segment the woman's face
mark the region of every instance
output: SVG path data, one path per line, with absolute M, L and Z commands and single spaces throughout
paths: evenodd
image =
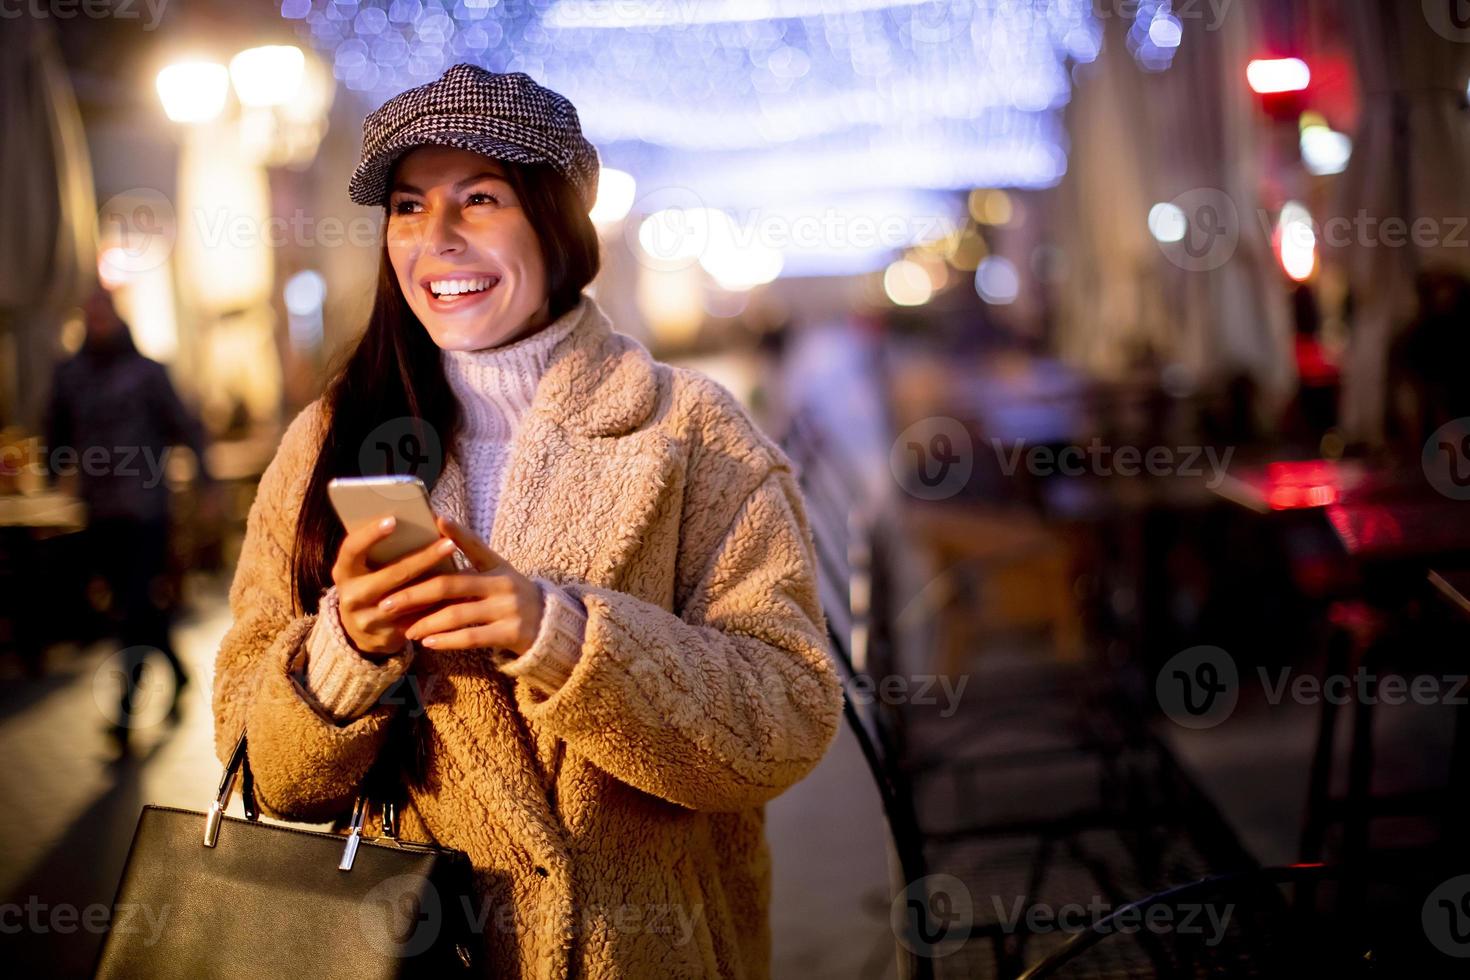
M 387 240 L 390 261 L 403 294 L 437 346 L 450 350 L 469 350 L 498 346 L 534 332 L 547 322 L 549 303 L 545 269 L 538 239 L 499 162 L 471 151 L 426 145 L 403 156 L 396 169 L 389 197 Z

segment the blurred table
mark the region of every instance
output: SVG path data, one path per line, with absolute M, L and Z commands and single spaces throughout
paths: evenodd
M 86 549 L 79 533 L 87 526 L 85 506 L 79 498 L 67 493 L 48 491 L 39 494 L 0 494 L 0 647 L 11 646 L 20 656 L 29 674 L 41 673 L 43 648 L 54 638 L 65 637 L 65 628 L 86 622 L 71 606 L 81 602 L 84 580 L 78 571 Z
M 1436 491 L 1419 467 L 1375 466 L 1362 461 L 1300 460 L 1237 468 L 1217 489 L 1219 495 L 1261 515 L 1285 515 L 1325 521 L 1350 573 L 1329 598 L 1323 676 L 1375 676 L 1381 658 L 1416 627 L 1425 577 L 1470 620 L 1470 572 L 1461 570 L 1470 554 L 1470 508 Z M 1377 684 L 1353 701 L 1347 797 L 1334 801 L 1331 790 L 1337 728 L 1335 705 L 1322 699 L 1303 825 L 1301 859 L 1310 861 L 1320 857 L 1330 823 L 1342 822 L 1344 863 L 1360 868 L 1369 850 L 1369 822 L 1377 817 L 1433 814 L 1442 820 L 1442 841 L 1449 848 L 1470 848 L 1460 837 L 1470 810 L 1470 723 L 1465 704 L 1457 705 L 1450 778 L 1443 792 L 1378 794 L 1373 791 L 1373 719 Z M 1448 676 L 1467 673 L 1457 643 L 1428 644 L 1429 653 Z
M 12 494 L 0 495 L 0 527 L 43 529 L 62 532 L 80 530 L 86 526 L 85 507 L 81 500 L 73 495 L 59 492 L 45 492 L 36 494 Z
M 1413 576 L 1417 583 L 1435 558 L 1470 551 L 1470 506 L 1436 492 L 1419 469 L 1370 465 L 1364 461 L 1319 459 L 1274 462 L 1235 468 L 1214 490 L 1219 496 L 1261 515 L 1301 512 L 1320 513 L 1344 553 L 1362 567 L 1380 564 L 1387 566 L 1419 565 Z
M 1213 490 L 1221 497 L 1260 514 L 1327 507 L 1338 504 L 1416 495 L 1429 491 L 1422 473 L 1405 469 L 1375 466 L 1360 460 L 1312 459 L 1268 462 L 1235 467 Z
M 1405 563 L 1428 562 L 1436 557 L 1470 552 L 1470 509 L 1464 504 L 1435 494 L 1398 499 L 1364 500 L 1330 505 L 1325 510 L 1325 517 L 1347 554 L 1360 562 Z

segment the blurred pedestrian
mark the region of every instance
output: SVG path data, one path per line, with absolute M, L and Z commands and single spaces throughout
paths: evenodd
M 169 487 L 164 475 L 168 447 L 187 444 L 197 459 L 197 475 L 208 497 L 214 497 L 214 482 L 206 462 L 203 428 L 181 402 L 163 365 L 140 354 L 108 291 L 98 286 L 85 301 L 85 340 L 78 352 L 55 368 L 45 425 L 50 483 L 72 473 L 87 511 L 88 552 L 111 592 L 110 614 L 124 652 L 119 709 L 106 731 L 119 755 L 128 753 L 128 734 L 142 706 L 134 703 L 149 650 L 157 650 L 171 666 L 176 686 L 169 715 L 177 719 L 182 692 L 190 679 L 169 638 L 174 601 L 168 575 L 170 515 Z
M 1387 365 L 1387 428 L 1389 444 L 1400 454 L 1412 460 L 1418 458 L 1428 437 L 1447 423 L 1470 416 L 1470 391 L 1459 374 L 1470 355 L 1470 279 L 1455 270 L 1431 269 L 1421 273 L 1416 282 L 1417 303 L 1415 313 L 1391 345 Z

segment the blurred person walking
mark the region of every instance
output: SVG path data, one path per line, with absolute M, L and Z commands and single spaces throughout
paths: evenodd
M 119 757 L 129 754 L 128 734 L 142 705 L 135 703 L 149 649 L 159 651 L 171 666 L 176 686 L 168 716 L 177 719 L 182 692 L 190 679 L 170 639 L 174 600 L 167 577 L 170 533 L 169 487 L 164 476 L 167 448 L 185 444 L 196 454 L 199 481 L 212 500 L 214 483 L 205 458 L 203 428 L 180 400 L 163 365 L 142 355 L 134 344 L 128 324 L 117 314 L 110 293 L 98 286 L 84 302 L 86 339 L 78 352 L 55 368 L 45 423 L 50 483 L 54 486 L 62 476 L 75 476 L 77 490 L 86 507 L 88 546 L 94 570 L 104 577 L 111 596 L 109 614 L 124 652 L 118 713 L 105 730 Z

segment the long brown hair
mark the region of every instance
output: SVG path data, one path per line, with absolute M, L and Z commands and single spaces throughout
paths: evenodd
M 322 592 L 331 585 L 330 570 L 345 533 L 327 497 L 327 484 L 333 477 L 415 473 L 431 488 L 437 480 L 443 455 L 375 451 L 366 441 L 385 429 L 400 440 L 412 436 L 420 448 L 440 442 L 447 450 L 459 423 L 458 405 L 444 375 L 439 350 L 401 292 L 387 251 L 385 218 L 375 297 L 366 329 L 328 383 L 322 399 L 327 432 L 310 475 L 296 528 L 292 559 L 292 590 L 301 612 L 315 613 Z M 555 320 L 574 308 L 600 268 L 599 242 L 588 213 L 571 184 L 547 165 L 500 161 L 538 240 L 546 272 L 550 320 Z

